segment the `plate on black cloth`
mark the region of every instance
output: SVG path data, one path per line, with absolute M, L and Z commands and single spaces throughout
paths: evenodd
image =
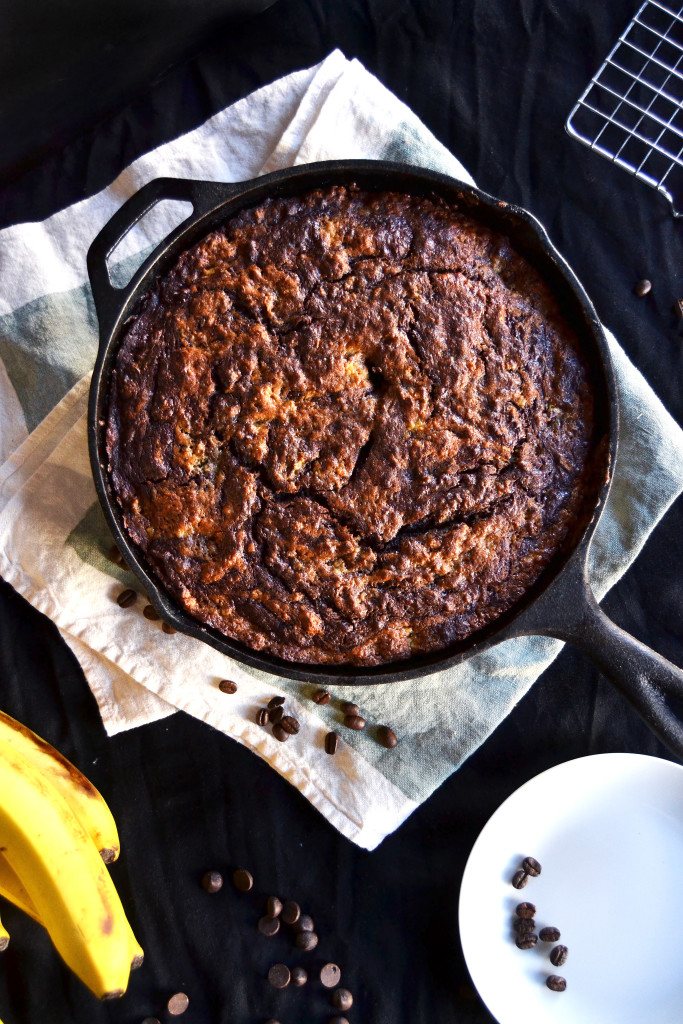
M 666 760 L 636 754 L 608 753 L 568 761 L 539 774 L 513 793 L 490 818 L 471 851 L 462 880 L 459 914 L 463 951 L 474 985 L 498 1024 L 679 1024 L 683 1018 L 683 767 Z M 519 902 L 530 902 L 536 906 L 534 933 L 549 925 L 560 929 L 561 938 L 524 950 L 517 949 L 512 925 Z M 518 891 L 510 881 L 527 855 L 539 860 L 542 872 Z M 554 967 L 548 956 L 556 944 L 566 945 L 569 954 L 564 965 Z M 550 991 L 545 982 L 551 974 L 566 979 L 566 991 Z

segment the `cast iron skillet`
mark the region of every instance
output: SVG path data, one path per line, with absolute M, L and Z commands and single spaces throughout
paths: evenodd
M 585 651 L 629 700 L 659 738 L 683 759 L 683 724 L 665 701 L 683 695 L 683 671 L 644 646 L 610 621 L 598 607 L 586 576 L 590 543 L 608 495 L 617 446 L 618 406 L 614 374 L 604 334 L 591 303 L 572 271 L 552 245 L 541 225 L 526 211 L 497 200 L 444 175 L 410 166 L 376 161 L 334 161 L 289 168 L 248 182 L 224 183 L 162 178 L 149 182 L 120 208 L 94 240 L 88 253 L 88 269 L 100 327 L 100 344 L 91 386 L 89 410 L 89 446 L 95 485 L 105 514 L 119 548 L 159 613 L 178 629 L 253 667 L 294 679 L 321 682 L 324 678 L 355 685 L 405 680 L 451 666 L 502 641 L 523 635 L 545 635 L 568 641 Z M 460 643 L 436 653 L 371 668 L 312 666 L 287 662 L 266 653 L 253 651 L 195 620 L 178 607 L 159 582 L 143 554 L 129 541 L 108 475 L 105 441 L 108 382 L 124 324 L 154 280 L 173 264 L 178 255 L 241 209 L 257 204 L 267 197 L 294 195 L 313 188 L 354 182 L 368 190 L 387 190 L 440 196 L 486 225 L 509 236 L 514 247 L 538 269 L 552 287 L 570 324 L 577 332 L 591 365 L 596 391 L 596 448 L 599 465 L 595 478 L 595 492 L 583 520 L 538 583 L 506 614 Z M 106 260 L 129 229 L 163 198 L 190 201 L 194 212 L 155 248 L 124 288 L 112 286 Z

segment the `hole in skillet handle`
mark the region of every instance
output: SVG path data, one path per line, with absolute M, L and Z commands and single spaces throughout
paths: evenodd
M 147 210 L 118 241 L 106 257 L 105 262 L 111 286 L 118 290 L 125 288 L 144 261 L 158 244 L 176 228 L 190 217 L 194 209 L 192 202 L 186 200 L 162 198 Z

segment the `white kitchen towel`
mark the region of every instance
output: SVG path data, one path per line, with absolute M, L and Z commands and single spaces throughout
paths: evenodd
M 136 160 L 108 189 L 39 223 L 17 225 L 0 234 L 0 574 L 58 626 L 82 666 L 109 735 L 183 709 L 250 747 L 297 787 L 344 835 L 370 850 L 399 825 L 500 723 L 562 648 L 558 642 L 538 637 L 509 641 L 458 666 L 418 680 L 366 688 L 334 687 L 335 701 L 320 708 L 309 699 L 315 687 L 248 669 L 186 635 L 167 635 L 142 615 L 143 599 L 124 611 L 114 600 L 123 586 L 137 586 L 133 576 L 105 557 L 111 541 L 96 498 L 87 454 L 86 413 L 89 377 L 97 345 L 97 324 L 84 261 L 91 240 L 122 202 L 150 179 L 161 175 L 235 181 L 297 163 L 336 158 L 381 158 L 432 167 L 471 183 L 462 165 L 428 132 L 415 115 L 361 66 L 336 51 L 317 67 L 287 76 L 220 112 L 196 130 Z M 620 388 L 622 438 L 611 497 L 593 541 L 592 582 L 600 598 L 626 570 L 661 517 L 683 488 L 683 434 L 612 336 L 608 336 Z M 172 203 L 157 207 L 118 247 L 113 273 L 125 275 L 180 218 Z M 274 694 L 282 694 L 303 728 L 283 745 L 253 721 L 257 709 Z M 324 735 L 340 724 L 339 698 L 360 702 L 370 726 L 364 734 L 346 731 L 334 758 L 324 753 Z M 376 740 L 373 725 L 389 724 L 401 738 L 395 750 L 385 750 Z M 228 696 L 217 688 L 221 678 L 231 678 L 239 688 Z

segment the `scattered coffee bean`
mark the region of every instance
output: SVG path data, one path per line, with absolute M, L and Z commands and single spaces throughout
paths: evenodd
M 324 705 L 330 702 L 331 696 L 329 692 L 324 689 L 320 689 L 313 694 L 312 699 L 316 704 L 320 705 Z
M 512 886 L 517 889 L 521 889 L 525 887 L 528 881 L 529 875 L 523 870 L 521 869 L 516 872 L 511 881 Z
M 298 987 L 304 986 L 308 979 L 308 975 L 305 969 L 301 967 L 294 967 L 291 972 L 291 979 L 293 984 Z
M 567 961 L 569 952 L 567 947 L 564 945 L 556 945 L 551 951 L 549 955 L 549 959 L 554 966 L 562 966 Z
M 118 604 L 122 608 L 126 608 L 130 607 L 136 603 L 138 595 L 133 589 L 127 588 L 120 593 L 116 599 Z
M 108 559 L 115 564 L 121 566 L 123 562 L 123 558 L 120 551 L 116 545 L 112 545 L 109 550 L 107 554 Z
M 247 892 L 253 887 L 254 881 L 253 876 L 247 870 L 241 869 L 236 869 L 232 877 L 233 883 L 238 890 L 242 892 Z
M 312 917 L 306 914 L 302 914 L 292 927 L 296 933 L 309 931 L 310 932 L 314 931 L 314 923 Z
M 184 992 L 177 992 L 167 1001 L 167 1008 L 169 1015 L 176 1016 L 183 1014 L 187 1009 L 189 1005 L 189 998 Z
M 280 742 L 286 742 L 288 739 L 290 734 L 283 728 L 281 724 L 275 724 L 272 731 L 273 736 Z
M 381 745 L 388 749 L 394 748 L 398 742 L 398 738 L 392 729 L 387 726 L 382 725 L 377 728 L 376 734 L 377 738 Z
M 536 946 L 539 937 L 534 933 L 528 933 L 530 934 L 518 935 L 516 938 L 515 943 L 518 948 L 522 950 L 530 949 Z
M 560 992 L 565 991 L 567 983 L 565 978 L 557 975 L 549 975 L 546 980 L 546 984 L 549 989 L 553 991 Z
M 268 708 L 272 710 L 277 707 L 282 706 L 285 702 L 285 696 L 274 696 L 268 703 Z
M 536 908 L 535 905 L 529 902 L 524 902 L 517 905 L 515 912 L 519 918 L 529 919 L 533 918 L 536 912 Z
M 255 718 L 257 724 L 261 726 L 266 726 L 269 722 L 270 718 L 270 714 L 266 708 L 260 708 L 257 712 Z
M 209 893 L 216 893 L 222 888 L 223 882 L 223 877 L 219 872 L 211 870 L 206 872 L 202 875 L 201 882 L 202 888 Z
M 341 978 L 341 970 L 335 963 L 327 963 L 320 969 L 320 979 L 323 985 L 328 988 L 336 988 Z
M 339 738 L 337 732 L 330 732 L 325 736 L 324 746 L 326 753 L 333 756 L 337 751 Z
M 311 931 L 307 931 L 296 934 L 295 939 L 295 945 L 299 948 L 305 951 L 311 951 L 318 945 L 319 939 L 316 933 Z
M 291 735 L 296 735 L 300 729 L 300 722 L 292 716 L 285 715 L 282 719 L 280 724 L 285 731 Z
M 519 935 L 525 935 L 534 931 L 535 925 L 535 919 L 518 918 L 513 921 L 513 930 Z
M 166 621 L 162 621 L 162 631 L 166 634 L 171 635 L 177 633 L 177 630 L 171 624 Z
M 647 279 L 642 279 L 637 281 L 633 290 L 636 296 L 640 297 L 644 297 L 651 291 L 652 287 L 651 281 Z
M 160 615 L 152 605 L 148 604 L 143 608 L 143 613 L 144 617 L 151 621 L 157 621 L 160 619 Z
M 219 682 L 218 686 L 220 691 L 227 694 L 232 694 L 236 693 L 238 688 L 236 683 L 231 680 L 224 679 Z
M 278 917 L 281 913 L 283 906 L 281 900 L 276 897 L 270 897 L 267 902 L 267 913 L 269 917 L 274 918 Z
M 527 874 L 533 877 L 540 875 L 542 870 L 541 865 L 534 857 L 526 857 L 522 863 L 522 867 Z
M 284 923 L 291 925 L 295 924 L 299 919 L 301 915 L 301 910 L 299 905 L 293 901 L 286 901 L 284 904 L 280 915 Z
M 676 302 L 674 307 L 676 315 L 679 320 L 683 321 L 683 299 L 678 299 Z
M 364 729 L 366 722 L 361 716 L 357 715 L 347 714 L 344 718 L 344 725 L 355 731 L 360 731 Z
M 280 929 L 280 920 L 276 917 L 263 916 L 259 920 L 257 925 L 259 932 L 265 936 L 270 937 L 274 936 Z
M 557 942 L 561 936 L 560 930 L 555 927 L 543 927 L 539 933 L 539 938 L 544 942 Z
M 286 964 L 278 963 L 271 966 L 268 972 L 268 981 L 274 988 L 283 989 L 289 985 L 291 977 L 290 971 Z
M 282 706 L 277 706 L 269 711 L 270 720 L 274 725 L 281 723 L 284 716 L 284 710 Z
M 349 1010 L 353 1004 L 353 995 L 348 989 L 342 988 L 338 988 L 333 993 L 331 998 L 332 1004 L 335 1008 L 344 1011 Z
M 360 709 L 359 705 L 353 702 L 349 701 L 343 701 L 340 706 L 342 711 L 345 715 L 351 715 L 355 716 L 359 715 Z

